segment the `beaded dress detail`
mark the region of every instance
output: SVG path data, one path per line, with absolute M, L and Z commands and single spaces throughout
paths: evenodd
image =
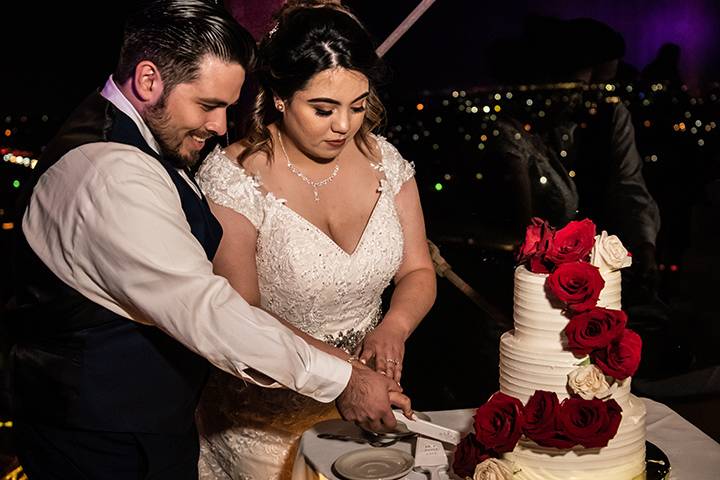
M 403 254 L 403 234 L 395 204 L 395 197 L 404 183 L 414 175 L 414 167 L 384 138 L 375 135 L 381 154 L 381 163 L 368 165 L 382 173 L 378 188 L 379 197 L 355 250 L 349 254 L 317 227 L 285 205 L 285 201 L 264 190 L 260 179 L 247 174 L 243 168 L 217 148 L 208 155 L 197 174 L 198 183 L 210 200 L 244 215 L 257 228 L 256 262 L 262 307 L 315 337 L 351 353 L 381 318 L 381 295 L 399 268 Z M 253 479 L 290 478 L 297 443 L 302 432 L 318 421 L 338 415 L 333 404 L 323 404 L 288 390 L 259 388 L 219 372 L 211 378 L 198 411 L 198 422 L 201 433 L 200 478 L 205 479 Z

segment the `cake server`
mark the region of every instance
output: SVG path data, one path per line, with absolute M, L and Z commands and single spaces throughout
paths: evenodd
M 414 471 L 430 472 L 430 480 L 449 480 L 448 468 L 448 459 L 441 442 L 427 438 L 419 436 L 416 441 L 415 460 L 415 464 Z

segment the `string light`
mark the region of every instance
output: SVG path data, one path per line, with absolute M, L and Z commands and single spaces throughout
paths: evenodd
M 548 118 L 554 118 L 554 113 L 569 106 L 580 111 L 579 128 L 585 129 L 593 125 L 605 105 L 621 102 L 629 107 L 636 119 L 637 135 L 654 136 L 670 133 L 673 141 L 693 140 L 682 144 L 698 151 L 702 149 L 714 152 L 718 144 L 717 126 L 715 120 L 720 103 L 720 95 L 715 91 L 701 98 L 675 93 L 664 84 L 657 83 L 646 86 L 603 84 L 587 85 L 582 83 L 568 82 L 552 84 L 534 84 L 491 88 L 477 87 L 422 94 L 396 107 L 393 113 L 403 120 L 392 122 L 386 132 L 388 139 L 402 149 L 404 143 L 411 143 L 415 149 L 430 150 L 429 157 L 456 154 L 448 145 L 460 145 L 470 153 L 464 162 L 475 162 L 487 156 L 497 141 L 527 141 L 545 126 Z M 6 122 L 1 130 L 7 142 L 19 143 L 30 126 L 50 121 L 47 115 L 33 117 L 14 114 L 2 117 Z M 1 167 L 18 165 L 34 169 L 38 162 L 33 153 L 0 148 Z M 504 131 L 497 122 L 505 113 L 522 111 L 525 115 L 517 131 Z M 482 179 L 482 175 L 474 169 L 452 178 L 457 183 L 464 174 L 472 182 Z M 658 155 L 643 152 L 645 162 L 658 163 Z M 567 143 L 556 150 L 563 159 L 569 156 Z M 444 187 L 443 183 L 430 182 L 427 186 L 440 192 Z M 656 108 L 668 109 L 669 115 L 658 115 Z M 567 175 L 574 178 L 578 171 L 568 170 Z M 13 184 L 11 175 L 5 183 L 6 188 Z M 563 136 L 561 141 L 570 143 L 570 137 Z M 425 125 L 417 122 L 418 118 L 425 118 Z M 442 178 L 442 170 L 435 179 Z M 645 141 L 640 146 L 653 144 Z M 17 182 L 25 182 L 20 176 Z M 550 183 L 546 176 L 544 184 Z M 458 129 L 461 124 L 465 130 Z
M 0 148 L 0 154 L 2 157 L 4 163 L 9 163 L 27 167 L 34 169 L 37 164 L 38 160 L 31 157 L 31 153 L 30 152 L 15 150 L 14 151 L 7 148 Z
M 525 111 L 527 121 L 520 124 L 519 131 L 508 132 L 510 141 L 522 142 L 524 133 L 534 134 L 539 125 L 535 125 L 535 120 L 542 121 L 568 106 L 581 109 L 588 120 L 578 119 L 579 129 L 589 128 L 590 118 L 599 115 L 603 105 L 624 104 L 630 109 L 657 105 L 661 107 L 675 105 L 676 117 L 673 122 L 657 115 L 654 110 L 649 110 L 637 122 L 641 128 L 646 129 L 654 136 L 667 129 L 679 135 L 695 135 L 695 148 L 706 148 L 717 138 L 714 134 L 717 125 L 708 117 L 714 113 L 699 110 L 702 101 L 720 103 L 720 99 L 715 93 L 704 98 L 684 97 L 675 95 L 663 85 L 657 83 L 643 90 L 631 85 L 564 83 L 549 85 L 523 85 L 507 88 L 484 89 L 480 87 L 464 90 L 457 89 L 443 93 L 425 93 L 412 102 L 398 107 L 396 111 L 408 115 L 419 112 L 429 113 L 430 125 L 424 126 L 415 118 L 405 116 L 405 121 L 396 123 L 402 128 L 390 127 L 396 134 L 392 141 L 402 148 L 402 142 L 417 142 L 424 138 L 431 141 L 424 145 L 432 152 L 438 152 L 446 140 L 455 145 L 470 143 L 475 153 L 466 159 L 473 162 L 482 159 L 502 130 L 494 126 L 501 114 L 507 111 Z M 557 151 L 560 158 L 569 158 L 568 143 L 563 143 Z M 650 164 L 658 162 L 658 154 L 647 154 L 643 159 Z M 438 192 L 447 185 L 432 182 L 430 186 Z M 461 114 L 478 115 L 478 121 L 467 119 Z M 569 178 L 576 178 L 578 172 L 574 169 L 567 172 Z M 480 172 L 469 174 L 476 181 L 482 179 Z M 563 133 L 561 142 L 571 142 L 570 136 Z M 542 185 L 550 184 L 549 177 L 542 177 Z M 473 139 L 479 139 L 478 143 L 471 143 Z M 451 130 L 445 129 L 446 122 Z M 579 106 L 573 106 L 579 100 Z

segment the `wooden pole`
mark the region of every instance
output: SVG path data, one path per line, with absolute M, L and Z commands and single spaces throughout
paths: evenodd
M 446 278 L 482 310 L 498 325 L 506 329 L 512 328 L 512 324 L 504 313 L 488 302 L 476 291 L 452 270 L 451 266 L 447 262 L 441 255 L 439 249 L 432 241 L 428 240 L 428 244 L 431 256 L 437 275 Z
M 406 32 L 422 15 L 434 2 L 436 0 L 422 0 L 420 3 L 405 19 L 385 40 L 376 50 L 379 57 L 383 57 L 384 55 Z

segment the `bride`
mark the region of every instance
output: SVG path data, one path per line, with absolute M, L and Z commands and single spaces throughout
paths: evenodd
M 412 167 L 387 140 L 372 133 L 385 114 L 374 88 L 382 68 L 366 31 L 353 15 L 335 3 L 290 2 L 277 14 L 277 25 L 260 43 L 259 89 L 249 134 L 241 141 L 210 153 L 196 176 L 225 232 L 213 265 L 249 303 L 263 307 L 329 351 L 353 362 L 355 358 L 400 382 L 405 341 L 427 313 L 435 299 L 435 276 L 425 237 L 424 222 Z M 217 372 L 208 385 L 198 411 L 201 445 L 200 476 L 204 479 L 250 479 L 291 478 L 298 441 L 302 432 L 320 420 L 339 416 L 333 405 L 320 403 L 287 390 L 258 388 Z M 381 294 L 392 280 L 396 284 L 387 313 L 381 312 Z

